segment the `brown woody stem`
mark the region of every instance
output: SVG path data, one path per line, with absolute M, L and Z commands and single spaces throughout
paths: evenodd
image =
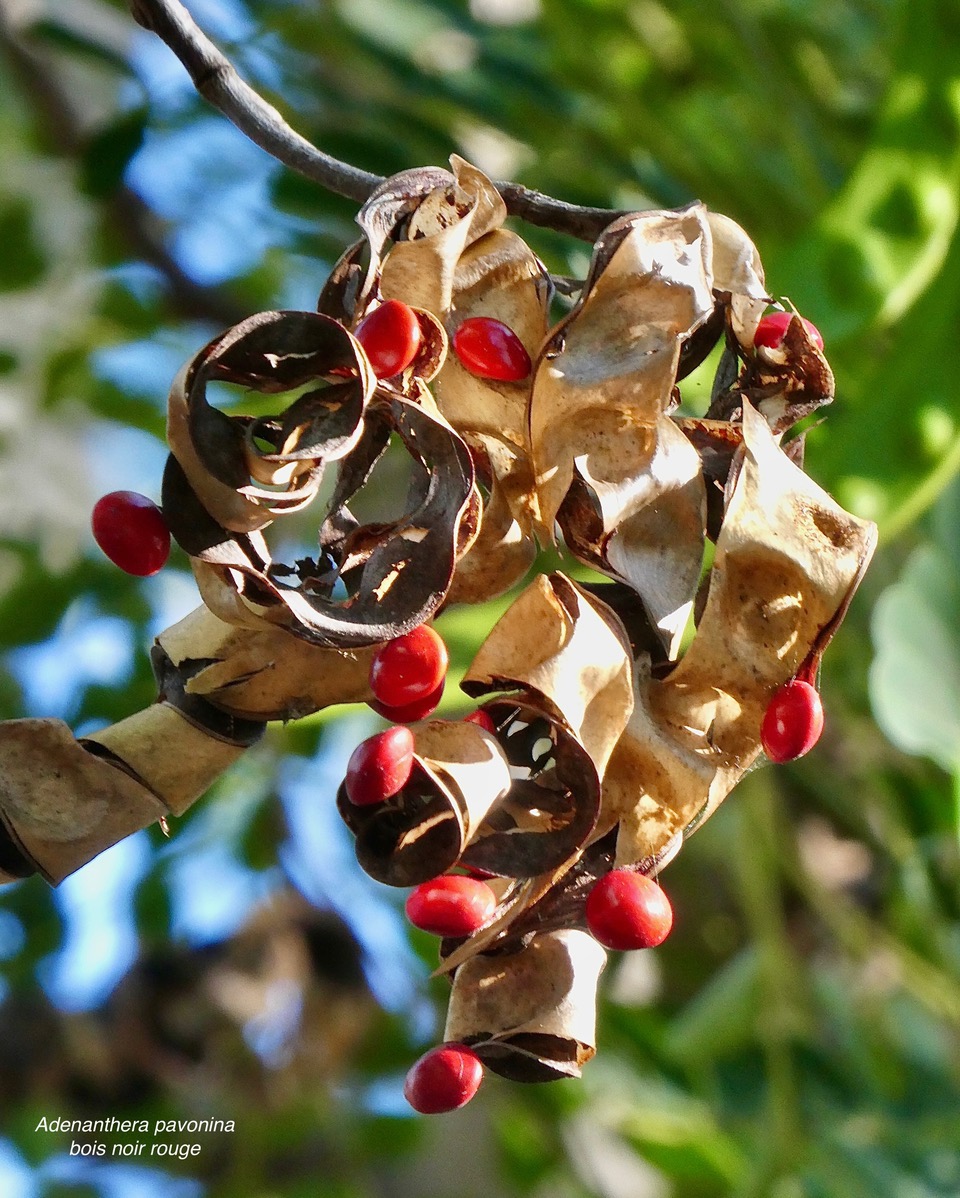
M 241 78 L 230 62 L 202 31 L 179 0 L 128 0 L 134 20 L 159 36 L 186 68 L 199 94 L 228 118 L 246 136 L 280 162 L 331 192 L 362 203 L 384 179 L 325 154 L 293 129 L 280 113 Z M 495 183 L 511 214 L 537 226 L 545 227 L 591 242 L 620 213 L 609 209 L 576 206 L 505 180 Z

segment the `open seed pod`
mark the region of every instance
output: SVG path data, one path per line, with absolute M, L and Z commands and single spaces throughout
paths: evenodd
M 356 218 L 366 234 L 382 294 L 433 313 L 442 320 L 452 305 L 455 267 L 466 248 L 503 224 L 507 214 L 502 198 L 483 173 L 454 154 L 451 159 L 452 173 L 431 168 L 404 172 L 375 189 Z M 385 256 L 384 249 L 390 239 L 395 243 Z
M 710 407 L 705 415 L 707 419 L 741 419 L 743 398 L 748 400 L 765 418 L 775 433 L 785 432 L 802 419 L 833 400 L 835 389 L 833 373 L 821 350 L 799 319 L 794 319 L 788 327 L 782 343 L 778 348 L 758 347 L 746 359 L 742 373 L 726 386 L 716 384 Z
M 370 876 L 392 886 L 413 886 L 445 872 L 458 861 L 467 843 L 512 785 L 508 764 L 494 736 L 472 723 L 436 720 L 412 726 L 416 744 L 412 777 L 398 794 L 380 804 L 358 807 L 351 802 L 342 784 L 336 799 L 341 816 L 355 836 L 357 860 Z
M 206 607 L 199 607 L 159 635 L 156 645 L 182 676 L 184 694 L 204 699 L 222 712 L 238 718 L 258 721 L 299 719 L 331 705 L 369 700 L 369 665 L 378 645 L 348 649 L 327 648 L 307 643 L 281 627 L 246 629 L 222 621 Z
M 282 627 L 313 643 L 342 648 L 384 641 L 411 629 L 435 613 L 447 593 L 457 560 L 476 531 L 477 516 L 472 463 L 467 446 L 434 409 L 398 396 L 374 393 L 376 383 L 361 347 L 346 329 L 331 318 L 314 313 L 278 312 L 251 318 L 211 342 L 180 373 L 171 391 L 168 430 L 172 453 L 164 477 L 163 508 L 173 534 L 190 555 L 205 604 L 223 621 L 250 628 Z M 413 462 L 414 475 L 405 511 L 387 525 L 363 527 L 353 518 L 346 503 L 366 481 L 393 432 Z M 318 559 L 304 558 L 291 567 L 274 561 L 261 530 L 275 518 L 314 500 L 327 463 L 338 463 L 338 484 L 320 535 Z M 207 403 L 207 380 L 224 380 L 270 395 L 311 386 L 275 418 L 230 417 Z M 346 585 L 347 598 L 334 598 L 337 583 Z
M 537 935 L 518 951 L 476 956 L 459 967 L 453 979 L 444 1040 L 469 1044 L 489 1069 L 514 1081 L 539 1082 L 579 1076 L 583 1065 L 595 1054 L 597 983 L 606 961 L 606 951 L 590 934 L 573 928 Z
M 553 713 L 548 713 L 535 695 L 523 694 L 483 705 L 497 727 L 497 740 L 508 765 L 511 782 L 507 791 L 491 809 L 467 841 L 460 860 L 466 865 L 513 878 L 531 878 L 560 868 L 576 857 L 593 832 L 599 811 L 600 781 L 595 763 L 578 740 Z
M 633 705 L 631 648 L 625 632 L 612 610 L 560 573 L 537 577 L 502 616 L 484 642 L 464 677 L 463 689 L 473 696 L 516 689 L 536 692 L 584 746 L 601 777 L 607 761 L 628 720 Z
M 239 721 L 198 700 L 184 705 L 187 710 L 180 710 L 175 702 L 160 701 L 107 728 L 86 736 L 79 742 L 82 747 L 105 757 L 140 781 L 162 801 L 165 815 L 182 815 L 243 752 L 262 731 L 263 725 L 255 722 Z M 110 844 L 123 837 L 118 835 Z
M 743 415 L 744 453 L 719 534 L 704 611 L 692 642 L 678 665 L 664 679 L 655 678 L 638 663 L 636 701 L 630 721 L 611 759 L 604 779 L 603 820 L 614 815 L 622 821 L 617 863 L 632 862 L 657 853 L 676 833 L 714 810 L 760 753 L 760 725 L 771 696 L 812 653 L 820 654 L 836 627 L 876 545 L 876 526 L 846 513 L 800 470 L 779 447 L 765 420 L 746 403 Z
M 670 418 L 682 346 L 713 314 L 710 229 L 700 204 L 677 212 L 653 212 L 622 218 L 602 233 L 581 298 L 568 317 L 549 335 L 537 371 L 530 408 L 531 441 L 544 536 L 551 534 L 556 519 L 572 552 L 589 564 L 627 583 L 640 595 L 670 657 L 675 657 L 699 578 L 704 545 L 705 497 L 699 454 Z

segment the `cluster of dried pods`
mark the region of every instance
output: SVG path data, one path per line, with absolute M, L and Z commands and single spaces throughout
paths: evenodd
M 491 630 L 461 684 L 483 704 L 473 720 L 422 719 L 405 728 L 404 770 L 371 801 L 342 786 L 337 800 L 364 869 L 386 884 L 413 888 L 461 870 L 484 877 L 495 898 L 468 933 L 441 939 L 441 969 L 453 977 L 444 1049 L 413 1072 L 407 1092 L 418 1109 L 450 1109 L 475 1091 L 480 1065 L 524 1082 L 574 1076 L 594 1053 L 596 985 L 607 954 L 587 916 L 587 897 L 610 872 L 652 874 L 720 803 L 759 755 L 772 698 L 795 679 L 808 687 L 874 548 L 875 528 L 845 512 L 802 471 L 803 437 L 783 435 L 833 396 L 833 378 L 815 330 L 800 318 L 773 314 L 756 248 L 738 225 L 699 206 L 620 217 L 601 234 L 578 298 L 552 328 L 550 276 L 520 236 L 503 228 L 505 205 L 485 175 L 456 157 L 451 170 L 412 170 L 385 181 L 358 214 L 364 237 L 337 263 L 314 312 L 262 312 L 219 335 L 184 367 L 171 389 L 162 512 L 192 563 L 204 605 L 158 638 L 153 655 L 161 695 L 152 707 L 77 743 L 57 720 L 14 721 L 0 728 L 0 754 L 8 781 L 1 799 L 0 866 L 10 878 L 39 870 L 53 883 L 132 830 L 184 810 L 272 719 L 293 719 L 334 703 L 374 700 L 370 671 L 383 651 L 454 603 L 478 604 L 512 589 L 559 534 L 571 555 L 596 572 L 588 583 L 557 573 L 534 576 Z M 403 511 L 380 523 L 361 523 L 352 510 L 389 445 L 409 457 L 410 485 Z M 326 504 L 316 553 L 287 564 L 273 558 L 263 531 L 315 501 Z M 230 415 L 209 403 L 207 386 L 220 381 L 286 400 L 272 416 Z M 678 383 L 723 342 L 709 409 L 703 419 L 682 414 Z

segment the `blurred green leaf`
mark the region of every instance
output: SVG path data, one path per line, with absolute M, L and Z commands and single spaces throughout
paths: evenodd
M 876 653 L 870 675 L 870 697 L 877 721 L 889 739 L 906 752 L 928 755 L 950 772 L 960 766 L 960 625 L 956 616 L 960 608 L 960 575 L 954 562 L 940 549 L 928 542 L 912 552 L 898 581 L 884 591 L 875 605 L 872 626 Z
M 80 161 L 80 186 L 85 193 L 95 199 L 105 199 L 114 193 L 121 185 L 128 165 L 143 144 L 148 116 L 147 108 L 139 107 L 123 113 L 106 127 L 99 130 L 88 140 Z
M 0 258 L 0 291 L 24 289 L 38 282 L 42 277 L 47 268 L 48 260 L 36 230 L 32 205 L 25 196 L 0 196 L 0 244 L 3 248 Z

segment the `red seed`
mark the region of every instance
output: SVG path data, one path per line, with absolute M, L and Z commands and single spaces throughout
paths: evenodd
M 657 882 L 646 876 L 626 869 L 617 869 L 601 877 L 591 889 L 586 902 L 586 919 L 592 935 L 606 947 L 617 950 L 629 950 L 653 947 L 663 942 L 672 928 L 673 912 L 669 900 Z
M 776 311 L 763 316 L 759 322 L 755 337 L 755 345 L 771 348 L 777 348 L 782 344 L 789 326 L 793 318 L 793 313 L 780 311 Z M 821 351 L 824 345 L 822 336 L 814 324 L 805 318 L 799 317 L 808 334 Z
M 405 908 L 408 919 L 415 927 L 438 936 L 460 937 L 469 935 L 489 921 L 497 906 L 497 899 L 492 889 L 482 880 L 462 875 L 448 874 L 433 879 L 417 886 L 407 898 Z
M 454 334 L 452 341 L 454 352 L 466 370 L 479 377 L 503 381 L 519 381 L 527 377 L 531 370 L 531 358 L 516 333 L 501 321 L 488 317 L 472 317 L 463 321 Z
M 408 781 L 413 767 L 414 737 L 409 728 L 396 725 L 365 740 L 355 749 L 347 765 L 345 787 L 348 799 L 357 806 L 373 805 L 382 802 L 398 793 Z
M 154 575 L 166 564 L 170 550 L 170 533 L 161 510 L 147 496 L 131 491 L 115 491 L 101 497 L 93 508 L 91 522 L 94 539 L 107 557 L 120 568 L 130 574 L 143 577 Z
M 465 722 L 470 722 L 482 728 L 490 733 L 496 733 L 496 724 L 490 715 L 482 709 L 477 709 L 463 718 Z
M 403 302 L 391 299 L 382 303 L 363 318 L 353 333 L 364 349 L 377 378 L 389 378 L 406 369 L 415 359 L 422 345 L 423 337 L 421 326 L 413 309 Z
M 391 706 L 374 699 L 369 701 L 369 706 L 381 716 L 397 724 L 408 724 L 420 721 L 433 714 L 440 702 L 444 691 L 445 682 L 441 681 L 439 687 L 429 695 L 422 699 L 400 706 Z
M 766 710 L 761 727 L 761 741 L 765 753 L 772 762 L 781 763 L 794 760 L 806 754 L 818 741 L 824 727 L 824 714 L 820 694 L 812 684 L 799 678 L 793 678 L 775 693 Z
M 459 1109 L 474 1097 L 483 1079 L 483 1066 L 479 1058 L 471 1049 L 461 1044 L 445 1044 L 431 1050 L 419 1058 L 407 1073 L 403 1091 L 407 1101 L 418 1113 L 437 1114 Z
M 408 633 L 383 644 L 376 650 L 371 661 L 369 680 L 375 699 L 390 708 L 400 708 L 431 696 L 444 681 L 449 659 L 446 647 L 441 637 L 428 625 L 420 625 Z

